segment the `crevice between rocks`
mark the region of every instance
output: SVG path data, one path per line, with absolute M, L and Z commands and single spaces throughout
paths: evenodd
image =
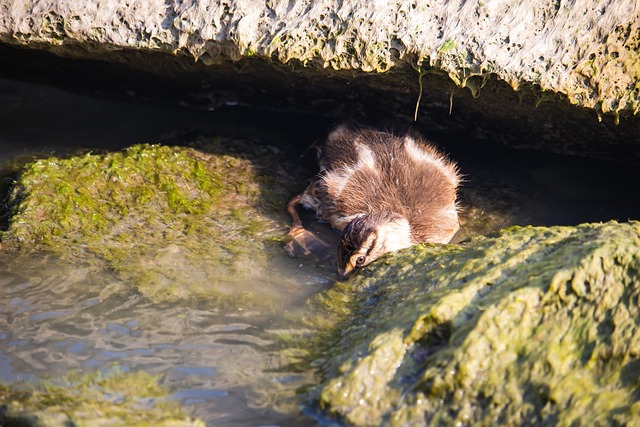
M 163 103 L 174 103 L 197 109 L 216 109 L 229 104 L 240 104 L 263 110 L 287 112 L 306 112 L 333 122 L 352 120 L 386 129 L 414 127 L 428 135 L 434 132 L 463 132 L 474 138 L 490 140 L 512 147 L 545 150 L 559 153 L 610 159 L 633 164 L 640 164 L 640 121 L 631 115 L 620 117 L 618 125 L 613 115 L 598 116 L 595 111 L 574 106 L 563 95 L 542 91 L 538 86 L 522 86 L 516 91 L 493 75 L 473 77 L 467 80 L 463 88 L 456 86 L 447 74 L 435 69 L 423 70 L 423 88 L 417 123 L 413 121 L 419 90 L 420 73 L 411 64 L 412 58 L 403 58 L 404 63 L 385 73 L 366 73 L 355 71 L 337 71 L 291 61 L 284 65 L 266 58 L 248 57 L 235 62 L 227 60 L 208 65 L 185 56 L 149 51 L 119 49 L 88 52 L 86 46 L 60 46 L 57 53 L 0 43 L 0 54 L 9 66 L 0 68 L 0 77 L 52 85 L 71 91 L 118 98 L 134 98 Z

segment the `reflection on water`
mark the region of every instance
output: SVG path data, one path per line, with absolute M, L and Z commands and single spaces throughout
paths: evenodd
M 180 401 L 197 416 L 213 425 L 267 425 L 310 425 L 301 416 L 278 413 L 275 405 L 288 403 L 271 401 L 269 395 L 278 392 L 291 395 L 304 379 L 296 373 L 281 371 L 283 362 L 275 351 L 271 331 L 292 326 L 285 320 L 244 307 L 226 313 L 190 307 L 186 304 L 153 304 L 135 294 L 123 293 L 116 278 L 96 277 L 96 272 L 68 268 L 51 260 L 23 259 L 20 267 L 11 266 L 24 272 L 7 271 L 7 263 L 0 265 L 0 381 L 7 383 L 18 381 L 35 381 L 40 377 L 61 375 L 70 370 L 86 371 L 118 365 L 123 372 L 141 370 L 161 376 L 161 382 L 172 389 L 172 397 Z M 280 309 L 290 320 L 299 316 L 304 299 L 321 288 L 321 284 L 308 285 L 299 282 L 300 296 Z
M 225 312 L 186 304 L 154 304 L 127 289 L 115 276 L 79 266 L 69 266 L 52 259 L 34 258 L 9 259 L 10 255 L 0 252 L 0 382 L 33 381 L 74 370 L 85 371 L 106 368 L 116 363 L 123 372 L 141 370 L 160 376 L 161 380 L 193 415 L 212 425 L 312 425 L 316 423 L 298 414 L 293 398 L 296 389 L 306 380 L 297 373 L 285 371 L 272 331 L 297 329 L 306 298 L 330 285 L 335 277 L 333 260 L 291 259 L 282 251 L 281 256 L 270 257 L 270 268 L 260 282 L 243 284 L 244 290 L 253 288 L 274 301 L 267 307 L 240 306 Z M 35 156 L 72 152 L 77 149 L 117 149 L 143 142 L 189 143 L 196 134 L 238 129 L 241 137 L 272 143 L 281 141 L 285 132 L 295 132 L 295 126 L 276 132 L 268 117 L 262 119 L 266 126 L 246 135 L 245 118 L 223 110 L 215 113 L 191 111 L 175 107 L 122 102 L 72 95 L 56 89 L 0 80 L 0 160 L 5 176 L 14 161 L 23 162 Z M 301 140 L 289 139 L 292 144 L 307 144 L 308 132 Z M 332 234 L 325 226 L 323 232 Z
M 0 382 L 35 381 L 44 376 L 104 368 L 116 363 L 124 371 L 142 370 L 158 375 L 183 405 L 211 425 L 315 425 L 315 421 L 303 417 L 288 405 L 296 388 L 310 379 L 285 369 L 271 331 L 297 329 L 306 298 L 330 285 L 334 277 L 333 262 L 310 259 L 289 259 L 284 253 L 273 261 L 266 280 L 247 286 L 271 286 L 281 305 L 267 314 L 252 307 L 240 307 L 228 313 L 185 304 L 153 304 L 134 293 L 126 292 L 117 278 L 79 266 L 64 265 L 52 259 L 36 258 L 15 260 L 0 252 Z M 72 95 L 55 89 L 0 80 L 0 165 L 40 153 L 63 152 L 80 147 L 90 149 L 116 149 L 142 142 L 188 143 L 190 133 L 215 132 L 272 144 L 288 145 L 294 158 L 326 130 L 328 124 L 311 117 L 294 117 L 231 107 L 220 111 L 201 112 L 166 106 L 122 102 Z M 513 224 L 574 224 L 591 221 L 638 219 L 640 202 L 634 195 L 637 168 L 558 155 L 511 151 L 485 142 L 444 135 L 429 135 L 458 161 L 467 181 L 461 194 L 465 223 L 460 238 Z M 322 225 L 313 225 L 330 238 L 335 236 Z

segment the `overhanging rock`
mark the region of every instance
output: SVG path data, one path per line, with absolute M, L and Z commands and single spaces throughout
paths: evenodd
M 511 143 L 524 139 L 552 141 L 550 145 L 564 152 L 621 151 L 636 157 L 638 150 L 628 143 L 639 129 L 635 116 L 640 110 L 640 11 L 637 2 L 605 0 L 503 2 L 496 0 L 482 2 L 450 1 L 400 1 L 330 0 L 307 2 L 238 0 L 234 1 L 167 2 L 160 0 L 111 0 L 103 2 L 76 2 L 69 0 L 2 0 L 0 22 L 0 40 L 10 46 L 25 46 L 52 51 L 61 56 L 111 61 L 155 76 L 170 77 L 185 91 L 210 100 L 214 104 L 230 99 L 249 102 L 259 99 L 274 99 L 264 92 L 283 93 L 308 108 L 326 111 L 326 104 L 319 106 L 308 101 L 350 95 L 347 99 L 367 100 L 366 92 L 373 92 L 372 99 L 385 95 L 381 108 L 406 120 L 411 119 L 420 88 L 424 93 L 421 111 L 431 116 L 448 113 L 453 104 L 456 112 L 454 120 L 470 129 L 480 124 Z M 588 147 L 607 139 L 599 151 Z M 622 140 L 621 147 L 610 147 L 612 140 Z M 353 111 L 353 105 L 337 112 Z M 596 123 L 604 115 L 605 125 Z M 525 128 L 522 133 L 509 128 Z M 509 120 L 509 127 L 500 124 Z

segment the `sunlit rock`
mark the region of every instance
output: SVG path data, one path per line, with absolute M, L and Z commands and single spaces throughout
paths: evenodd
M 340 284 L 317 300 L 322 312 L 316 324 L 324 324 L 328 331 L 320 345 L 323 381 L 312 396 L 322 412 L 355 425 L 573 425 L 587 422 L 591 425 L 636 424 L 640 419 L 637 391 L 640 374 L 637 358 L 640 351 L 640 331 L 637 321 L 640 311 L 640 223 L 587 224 L 575 227 L 515 227 L 456 246 L 418 246 L 389 257 L 365 270 L 358 279 Z
M 640 24 L 636 2 L 605 0 L 503 2 L 499 1 L 392 1 L 332 0 L 308 2 L 275 1 L 169 2 L 155 0 L 88 2 L 65 0 L 18 0 L 2 7 L 0 15 L 0 45 L 19 49 L 10 51 L 12 66 L 23 70 L 12 78 L 49 75 L 57 84 L 173 100 L 211 109 L 238 102 L 313 111 L 322 114 L 356 114 L 377 109 L 377 116 L 405 122 L 422 116 L 425 127 L 440 126 L 447 115 L 453 116 L 447 125 L 477 130 L 479 134 L 520 146 L 541 146 L 568 153 L 620 154 L 638 157 L 638 149 L 631 141 L 639 131 L 634 118 L 640 110 Z M 24 47 L 68 58 L 91 60 L 62 66 L 50 56 L 28 56 Z M 69 74 L 84 76 L 82 67 L 89 67 L 97 82 L 75 81 Z M 621 145 L 613 148 L 602 142 L 619 138 Z M 45 64 L 46 73 L 36 67 Z
M 157 301 L 197 301 L 242 302 L 259 300 L 263 306 L 269 306 L 269 286 L 259 286 L 269 275 L 265 267 L 272 254 L 281 250 L 279 241 L 288 223 L 282 209 L 288 196 L 286 173 L 278 164 L 278 156 L 268 147 L 254 147 L 240 155 L 227 141 L 224 150 L 220 141 L 201 142 L 206 152 L 188 148 L 148 145 L 137 145 L 120 152 L 81 155 L 65 159 L 47 158 L 33 162 L 20 174 L 10 196 L 11 217 L 9 227 L 2 237 L 5 252 L 48 252 L 80 265 L 85 263 L 114 271 L 118 277 L 148 298 Z
M 474 93 L 480 92 L 484 79 L 492 74 L 516 88 L 523 84 L 538 84 L 540 89 L 566 94 L 573 104 L 605 111 L 640 111 L 640 101 L 638 97 L 640 25 L 636 3 L 605 0 L 564 3 L 555 1 L 514 3 L 491 0 L 481 2 L 449 1 L 427 2 L 403 1 L 325 1 L 313 3 L 281 1 L 175 2 L 114 0 L 98 4 L 59 0 L 38 1 L 21 0 L 4 7 L 0 24 L 0 41 L 31 46 L 49 45 L 55 50 L 80 57 L 121 49 L 136 49 L 174 53 L 212 64 L 249 57 L 273 58 L 282 63 L 292 60 L 337 70 L 361 70 L 367 72 L 384 72 L 404 63 L 417 67 L 433 67 L 447 73 L 459 86 L 469 86 Z
M 157 384 L 157 378 L 144 372 L 132 373 L 124 373 L 113 369 L 104 372 L 87 374 L 69 373 L 63 378 L 52 379 L 41 385 L 26 384 L 0 385 L 0 423 L 8 426 L 12 425 L 28 427 L 34 426 L 63 427 L 72 425 L 80 427 L 121 426 L 204 427 L 204 423 L 185 414 L 175 401 L 169 400 L 169 391 Z

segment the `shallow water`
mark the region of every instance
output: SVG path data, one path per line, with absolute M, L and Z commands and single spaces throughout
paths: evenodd
M 309 425 L 297 415 L 279 414 L 271 404 L 286 404 L 269 400 L 269 394 L 276 390 L 293 395 L 293 388 L 305 379 L 294 373 L 282 370 L 282 361 L 274 350 L 273 330 L 290 327 L 289 321 L 243 307 L 227 312 L 194 308 L 184 304 L 154 304 L 135 294 L 123 292 L 116 278 L 97 277 L 95 272 L 66 266 L 54 260 L 24 259 L 21 263 L 22 274 L 7 270 L 0 264 L 0 381 L 7 383 L 18 381 L 36 381 L 40 378 L 61 376 L 69 370 L 88 371 L 112 367 L 115 363 L 124 372 L 142 370 L 162 376 L 161 383 L 171 387 L 173 398 L 180 401 L 196 416 L 214 425 L 275 425 Z M 317 291 L 323 279 L 319 278 L 316 283 L 299 283 L 300 291 L 295 298 L 289 295 L 281 308 L 288 318 L 296 318 L 300 312 L 297 308 L 310 293 Z
M 75 370 L 104 369 L 116 364 L 124 371 L 143 370 L 160 376 L 161 382 L 171 388 L 173 397 L 195 416 L 214 426 L 313 425 L 317 422 L 298 413 L 293 399 L 296 387 L 308 383 L 310 379 L 287 369 L 279 353 L 274 331 L 298 329 L 306 298 L 331 285 L 334 275 L 332 262 L 308 258 L 290 259 L 284 253 L 275 259 L 260 286 L 275 294 L 278 306 L 267 313 L 247 306 L 224 312 L 181 304 L 154 304 L 134 293 L 122 291 L 123 286 L 115 276 L 43 257 L 12 259 L 0 253 L 0 378 L 1 382 L 33 381 Z M 143 142 L 188 143 L 195 135 L 212 133 L 232 136 L 285 147 L 295 160 L 317 137 L 322 136 L 330 123 L 325 119 L 254 111 L 238 106 L 229 106 L 217 111 L 198 111 L 141 102 L 123 102 L 70 94 L 53 88 L 0 80 L 0 162 L 7 171 L 13 162 L 23 162 L 35 156 L 85 149 L 116 149 Z M 457 240 L 512 224 L 555 225 L 596 221 L 637 219 L 640 215 L 640 200 L 635 197 L 637 167 L 545 153 L 509 150 L 490 143 L 441 132 L 428 135 L 458 161 L 467 181 L 461 193 L 464 227 Z M 335 236 L 324 225 L 312 224 L 328 237 Z

